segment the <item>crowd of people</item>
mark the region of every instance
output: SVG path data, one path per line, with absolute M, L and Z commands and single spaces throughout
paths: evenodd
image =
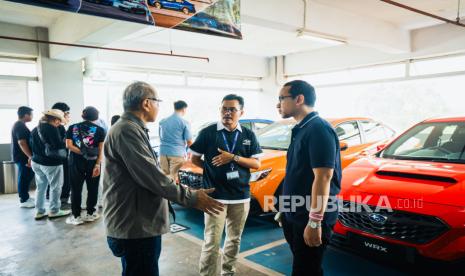
M 48 110 L 44 111 L 38 125 L 31 130 L 25 124 L 33 120 L 33 108 L 22 106 L 18 108 L 18 120 L 12 127 L 12 157 L 18 168 L 18 191 L 21 208 L 36 208 L 35 219 L 54 218 L 66 216 L 72 213 L 71 217 L 67 218 L 66 223 L 75 225 L 93 221 L 100 217 L 96 211 L 100 182 L 101 166 L 103 158 L 103 143 L 107 130 L 106 124 L 99 118 L 99 112 L 95 107 L 89 106 L 82 111 L 82 122 L 68 126 L 70 119 L 70 108 L 66 103 L 57 102 Z M 87 188 L 85 208 L 87 212 L 81 217 L 81 197 L 84 180 Z M 36 199 L 30 197 L 29 190 L 33 179 L 35 179 L 36 189 Z M 46 200 L 49 200 L 48 213 L 45 207 Z M 119 117 L 115 116 L 114 121 Z
M 199 275 L 234 275 L 243 231 L 250 207 L 250 183 L 251 169 L 260 169 L 260 158 L 262 151 L 254 132 L 240 125 L 239 120 L 244 112 L 245 103 L 243 97 L 233 94 L 225 95 L 220 104 L 218 122 L 202 129 L 194 141 L 189 124 L 183 117 L 187 111 L 188 103 L 181 101 L 174 102 L 174 114 L 160 121 L 160 157 L 153 151 L 146 124 L 156 122 L 161 100 L 156 90 L 146 82 L 134 82 L 126 88 L 123 94 L 123 115 L 112 118 L 109 130 L 105 130 L 96 107 L 86 107 L 82 113 L 82 122 L 64 128 L 69 119 L 69 107 L 61 102 L 44 112 L 39 124 L 30 133 L 25 124 L 32 120 L 32 109 L 23 106 L 18 109 L 18 120 L 12 129 L 13 156 L 19 170 L 18 186 L 21 207 L 36 208 L 36 219 L 70 216 L 66 219 L 67 224 L 76 225 L 97 220 L 100 216 L 96 208 L 100 177 L 103 172 L 103 213 L 108 245 L 113 255 L 121 259 L 123 275 L 159 275 L 158 261 L 162 246 L 162 235 L 169 232 L 170 214 L 175 215 L 171 202 L 204 211 L 204 237 L 199 264 Z M 280 91 L 276 108 L 283 118 L 294 118 L 298 123 L 292 130 L 292 138 L 287 154 L 286 176 L 284 180 L 282 194 L 288 196 L 311 197 L 311 210 L 306 210 L 305 205 L 280 216 L 284 236 L 293 254 L 293 275 L 323 275 L 322 262 L 338 212 L 326 210 L 328 198 L 340 192 L 341 164 L 338 137 L 329 123 L 320 117 L 314 109 L 316 98 L 314 88 L 304 81 L 297 80 L 285 84 Z M 203 189 L 195 190 L 177 182 L 177 172 L 188 158 L 204 170 Z M 85 214 L 81 215 L 81 193 L 85 181 L 88 193 Z M 35 200 L 29 197 L 29 183 L 35 174 L 37 188 Z M 71 189 L 71 210 L 62 210 L 62 202 L 67 203 L 70 196 L 67 187 Z M 45 209 L 46 187 L 50 188 L 49 213 Z M 220 249 L 223 232 L 227 234 L 222 250 Z M 221 268 L 217 265 L 221 255 Z

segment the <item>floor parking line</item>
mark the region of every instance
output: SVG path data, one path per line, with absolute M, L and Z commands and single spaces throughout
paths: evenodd
M 259 247 L 243 252 L 239 254 L 239 257 L 246 258 L 246 257 L 269 249 L 283 244 L 287 242 L 286 241 L 285 239 L 281 239 Z
M 269 244 L 239 254 L 238 258 L 238 262 L 250 268 L 254 269 L 267 275 L 274 276 L 279 276 L 284 275 L 261 265 L 245 259 L 245 257 L 279 245 L 286 241 L 284 240 L 279 240 Z M 181 232 L 176 233 L 172 235 L 175 235 L 184 238 L 198 245 L 202 246 L 203 241 L 189 234 Z

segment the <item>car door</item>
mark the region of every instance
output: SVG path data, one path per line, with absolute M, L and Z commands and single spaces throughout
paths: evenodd
M 348 144 L 347 150 L 341 151 L 341 165 L 343 169 L 351 163 L 357 159 L 357 155 L 364 149 L 364 145 L 362 145 L 362 139 L 360 129 L 357 121 L 349 121 L 338 124 L 335 128 L 336 132 L 340 141 Z
M 172 9 L 178 9 L 177 7 L 178 5 L 175 0 L 165 0 L 164 2 L 163 0 L 163 5 L 165 8 Z

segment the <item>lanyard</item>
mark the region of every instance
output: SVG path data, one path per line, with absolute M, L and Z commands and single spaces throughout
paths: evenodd
M 236 131 L 236 132 L 233 143 L 232 148 L 229 147 L 229 144 L 224 133 L 225 132 L 221 132 L 226 146 L 227 150 L 229 153 L 233 153 L 235 149 L 237 142 L 239 134 L 239 131 Z M 232 172 L 234 169 L 234 165 L 231 161 L 230 165 Z

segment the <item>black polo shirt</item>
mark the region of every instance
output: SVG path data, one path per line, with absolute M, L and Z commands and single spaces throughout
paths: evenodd
M 242 157 L 248 158 L 253 157 L 257 157 L 262 151 L 255 135 L 252 131 L 246 128 L 241 128 L 240 125 L 232 132 L 228 131 L 220 122 L 209 126 L 201 130 L 195 141 L 190 148 L 194 155 L 204 155 L 204 163 L 203 182 L 205 188 L 215 188 L 215 192 L 210 195 L 216 199 L 221 200 L 225 203 L 245 202 L 250 199 L 250 188 L 249 184 L 250 176 L 250 169 L 240 166 L 233 161 L 234 169 L 239 172 L 239 178 L 228 181 L 226 174 L 231 171 L 231 164 L 226 164 L 219 167 L 212 165 L 213 158 L 220 154 L 217 149 L 219 148 L 228 152 L 223 136 L 223 133 L 231 149 L 237 132 L 238 133 L 236 145 L 233 153 Z
M 292 129 L 291 142 L 287 154 L 287 159 L 286 174 L 283 187 L 283 195 L 288 196 L 299 195 L 310 199 L 314 178 L 313 168 L 333 168 L 334 170 L 330 185 L 330 201 L 333 202 L 340 190 L 342 173 L 339 140 L 332 126 L 325 120 L 320 117 L 317 112 L 312 112 L 306 116 L 303 120 Z M 309 211 L 306 208 L 312 204 L 308 203 L 303 206 L 299 207 L 293 212 L 285 212 L 286 218 L 294 223 L 305 224 L 308 222 Z M 329 224 L 335 224 L 338 213 L 337 209 L 331 213 L 327 211 L 324 216 L 324 221 Z

